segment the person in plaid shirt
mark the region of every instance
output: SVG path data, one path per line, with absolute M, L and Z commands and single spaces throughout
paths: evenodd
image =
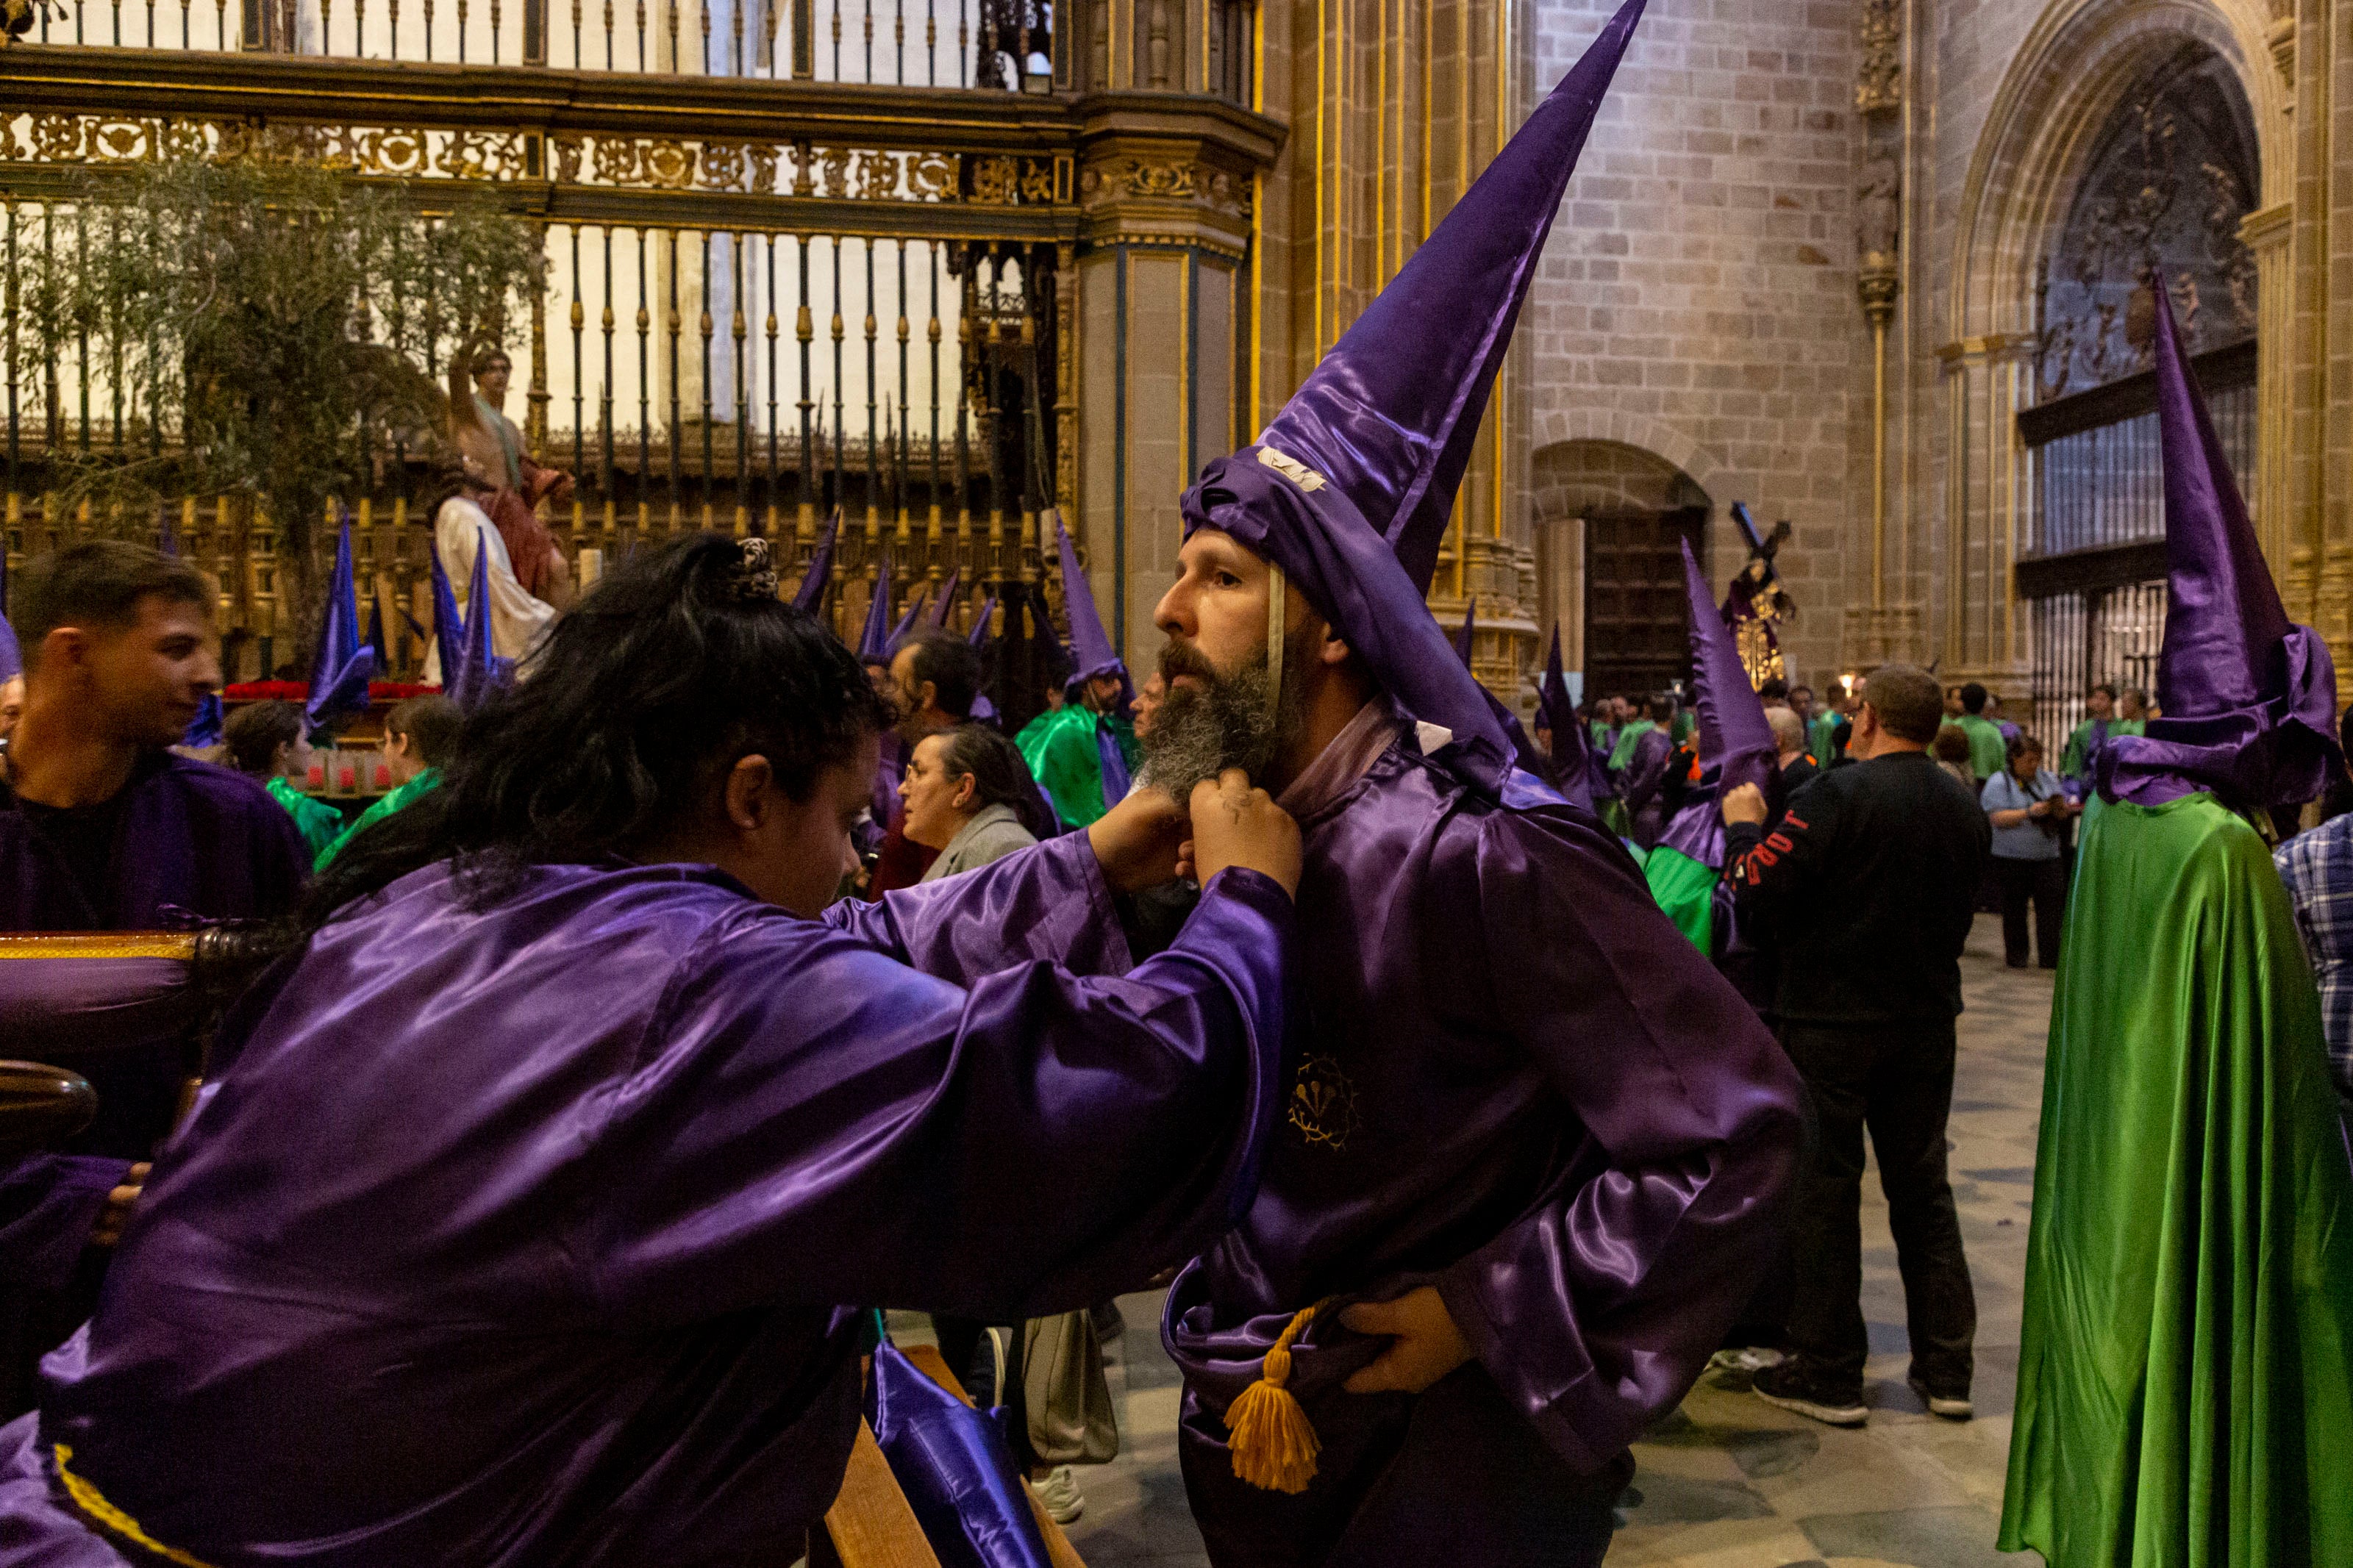
M 2274 863 L 2294 905 L 2297 931 L 2318 983 L 2330 1068 L 2348 1119 L 2353 1121 L 2353 814 L 2347 813 L 2288 840 L 2274 851 Z M 2340 721 L 2340 738 L 2353 746 L 2353 709 Z

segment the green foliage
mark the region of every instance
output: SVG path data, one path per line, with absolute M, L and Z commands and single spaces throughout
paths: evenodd
M 546 279 L 539 229 L 474 200 L 429 215 L 418 204 L 428 189 L 363 184 L 312 164 L 253 161 L 185 161 L 81 174 L 82 185 L 49 216 L 43 245 L 20 251 L 17 281 L 25 323 L 17 346 L 21 381 L 47 393 L 52 487 L 68 504 L 88 499 L 97 518 L 119 517 L 143 532 L 157 503 L 190 494 L 248 497 L 277 522 L 289 600 L 307 626 L 319 522 L 331 499 L 362 493 L 375 460 L 403 446 L 412 454 L 439 446 L 446 434 L 445 395 L 430 374 L 469 340 L 507 340 Z M 93 409 L 91 441 L 80 439 L 81 398 Z M 435 183 L 428 195 L 442 203 L 469 194 Z M 119 406 L 124 439 L 111 439 Z

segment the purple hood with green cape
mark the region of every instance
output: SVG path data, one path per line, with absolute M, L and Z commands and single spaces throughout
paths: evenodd
M 2102 748 L 2098 768 L 2106 805 L 2087 820 L 2068 903 L 2045 1062 L 2016 1401 L 2000 1547 L 2038 1550 L 2053 1565 L 2202 1562 L 2244 1568 L 2353 1563 L 2353 1521 L 2342 1461 L 2353 1449 L 2353 1173 L 2326 1052 L 2317 994 L 2289 900 L 2262 836 L 2238 811 L 2305 797 L 2336 762 L 2330 662 L 2316 636 L 2286 621 L 2158 289 L 2158 365 L 2171 597 L 2158 683 L 2166 718 Z

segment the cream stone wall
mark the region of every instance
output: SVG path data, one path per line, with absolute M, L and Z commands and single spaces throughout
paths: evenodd
M 1746 556 L 1728 510 L 1742 500 L 1764 525 L 1788 517 L 1796 533 L 1780 556 L 1782 574 L 1806 611 L 1785 643 L 1799 675 L 1819 682 L 1838 658 L 1839 610 L 1849 584 L 1842 561 L 1857 500 L 1852 415 L 1866 338 L 1856 298 L 1853 204 L 1855 6 L 1826 0 L 1652 0 L 1564 203 L 1522 330 L 1531 353 L 1531 443 L 1543 482 L 1531 499 L 1539 531 L 1569 527 L 1560 449 L 1573 443 L 1618 443 L 1679 469 L 1712 505 L 1708 574 L 1725 582 Z M 1536 92 L 1556 83 L 1615 8 L 1606 0 L 1537 0 L 1531 34 Z M 1557 532 L 1543 554 L 1567 566 L 1553 591 L 1573 604 L 1579 562 Z

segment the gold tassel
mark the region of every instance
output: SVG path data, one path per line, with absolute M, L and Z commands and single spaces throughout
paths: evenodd
M 1234 1474 L 1248 1485 L 1291 1494 L 1303 1493 L 1316 1473 L 1320 1442 L 1298 1399 L 1285 1386 L 1292 1369 L 1292 1344 L 1325 1303 L 1321 1301 L 1296 1313 L 1263 1359 L 1261 1379 L 1247 1387 L 1229 1405 L 1226 1415 Z

